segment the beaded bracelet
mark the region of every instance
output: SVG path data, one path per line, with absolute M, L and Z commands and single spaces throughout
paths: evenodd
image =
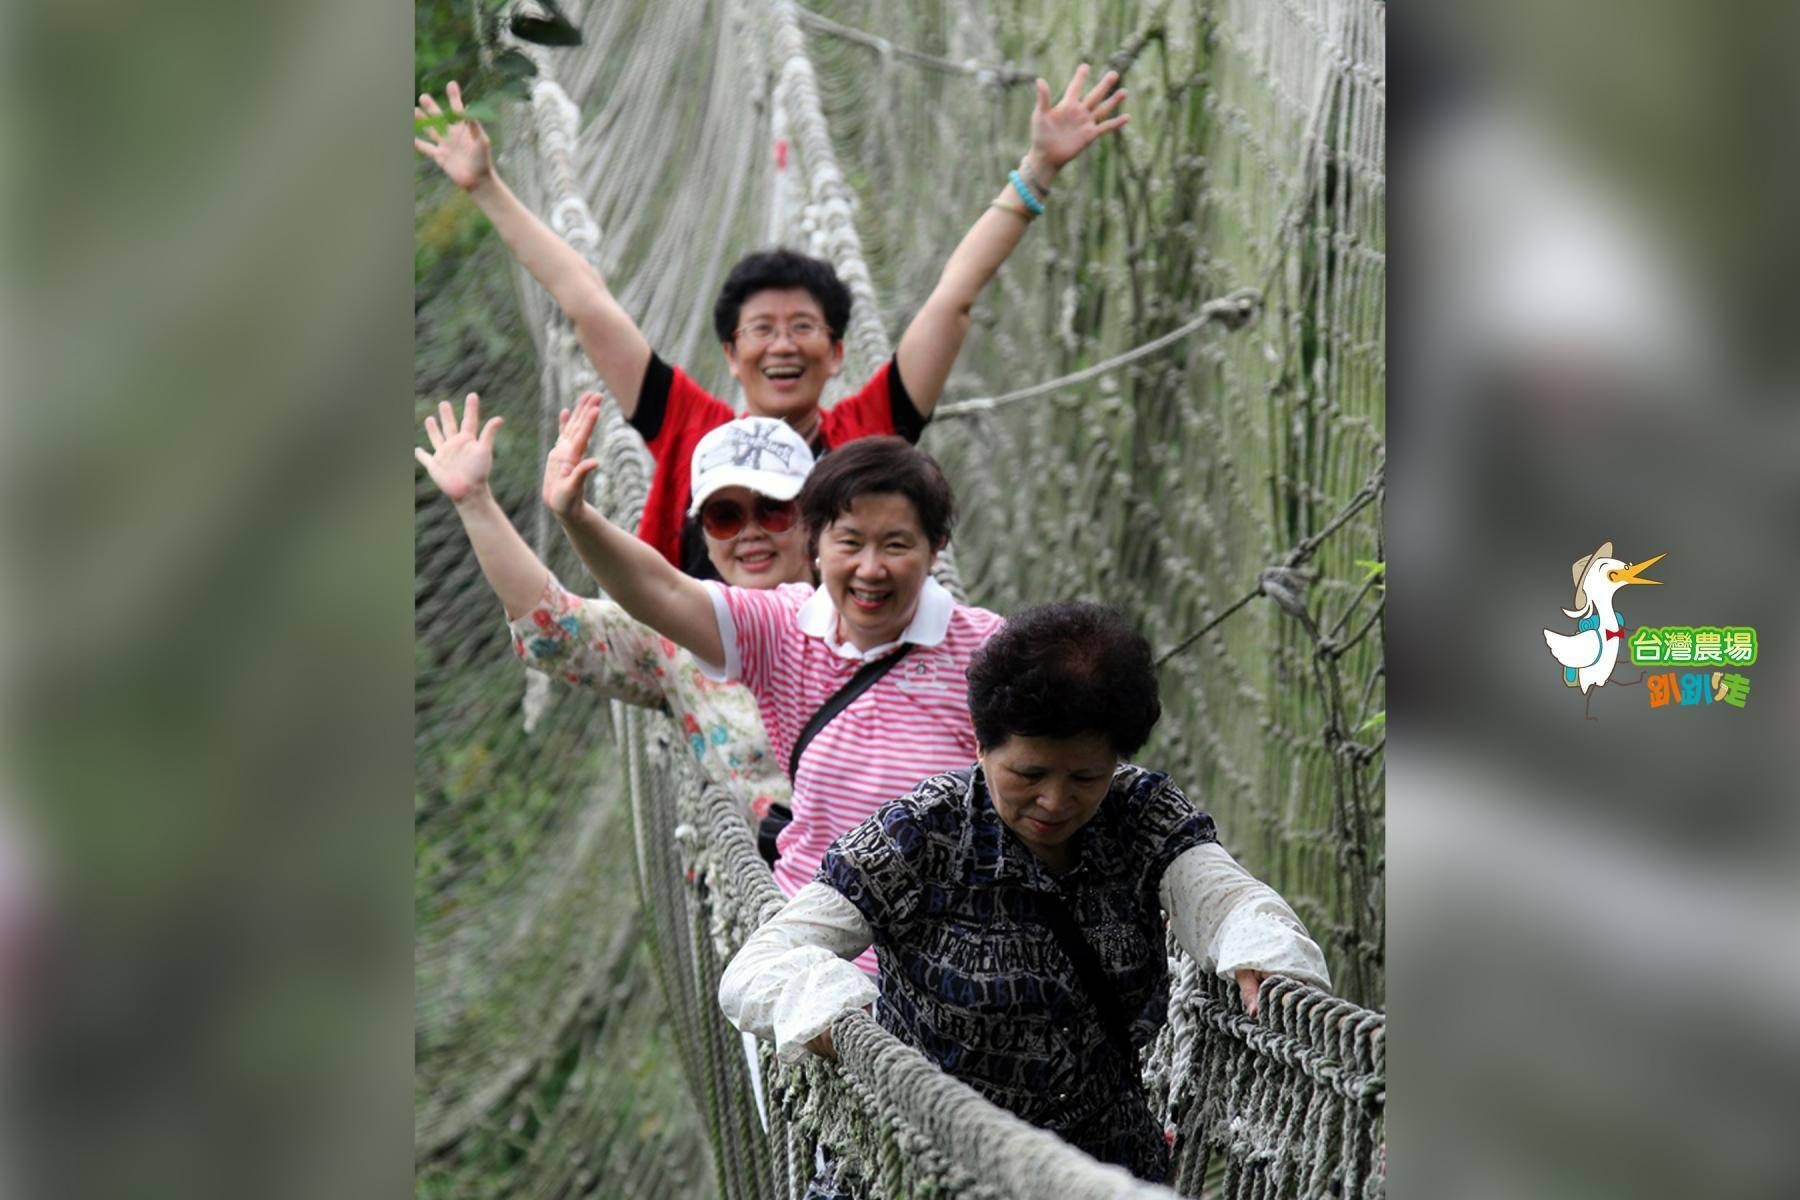
M 1022 157 L 1018 169 L 1027 183 L 1039 197 L 1047 199 L 1051 189 L 1041 183 L 1029 167 L 1029 152 Z
M 1008 177 L 1010 182 L 1022 201 L 1033 216 L 1041 215 L 1046 211 L 1043 203 L 1029 188 L 1018 170 L 1011 170 Z

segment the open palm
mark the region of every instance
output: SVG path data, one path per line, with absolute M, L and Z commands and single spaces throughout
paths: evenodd
M 598 393 L 587 393 L 580 398 L 573 413 L 565 409 L 559 413 L 559 438 L 547 458 L 542 496 L 544 504 L 560 517 L 572 518 L 578 515 L 586 504 L 585 489 L 587 478 L 598 466 L 597 460 L 587 457 L 589 441 L 599 416 L 601 397 Z
M 1109 71 L 1084 95 L 1080 90 L 1090 71 L 1088 64 L 1080 64 L 1059 101 L 1052 107 L 1049 84 L 1041 78 L 1037 82 L 1037 100 L 1031 121 L 1031 146 L 1041 162 L 1052 168 L 1059 168 L 1074 158 L 1099 137 L 1128 123 L 1129 114 L 1111 115 L 1127 96 L 1124 90 L 1113 90 L 1119 79 L 1117 72 Z
M 447 130 L 427 129 L 427 140 L 415 137 L 415 147 L 435 162 L 456 185 L 466 190 L 471 189 L 492 173 L 491 143 L 479 122 L 466 114 L 462 120 L 451 121 Z M 443 116 L 443 110 L 431 95 L 423 94 L 415 108 L 415 118 Z M 460 115 L 466 112 L 458 84 L 452 81 L 445 90 L 451 113 Z
M 494 439 L 504 418 L 494 417 L 481 427 L 478 394 L 470 393 L 465 402 L 464 414 L 460 425 L 456 420 L 453 407 L 448 401 L 440 402 L 437 416 L 427 416 L 423 426 L 433 448 L 431 453 L 415 447 L 415 457 L 425 468 L 433 481 L 452 503 L 459 504 L 472 495 L 486 489 L 492 466 Z

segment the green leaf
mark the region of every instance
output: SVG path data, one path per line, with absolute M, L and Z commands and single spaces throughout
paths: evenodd
M 1375 713 L 1362 724 L 1355 732 L 1360 733 L 1376 727 L 1385 727 L 1385 708 Z
M 1364 577 L 1365 581 L 1385 574 L 1385 562 L 1378 560 L 1354 560 L 1355 565 L 1365 568 L 1367 572 Z

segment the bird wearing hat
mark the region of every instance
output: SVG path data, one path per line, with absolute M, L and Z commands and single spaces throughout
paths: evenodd
M 1586 710 L 1591 701 L 1591 689 L 1609 682 L 1625 639 L 1624 618 L 1613 607 L 1614 596 L 1620 588 L 1631 584 L 1660 585 L 1660 581 L 1641 577 L 1642 572 L 1660 560 L 1664 554 L 1630 565 L 1613 556 L 1613 543 L 1607 540 L 1592 553 L 1572 564 L 1575 608 L 1563 610 L 1567 616 L 1577 620 L 1577 631 L 1573 636 L 1542 630 L 1549 651 L 1564 668 L 1565 686 L 1579 686 L 1587 698 L 1584 708 L 1585 719 L 1598 720 Z

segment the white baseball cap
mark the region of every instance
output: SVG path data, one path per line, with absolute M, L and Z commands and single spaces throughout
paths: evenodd
M 688 515 L 697 515 L 704 501 L 723 487 L 739 485 L 776 500 L 789 500 L 798 495 L 815 462 L 808 444 L 782 420 L 767 417 L 749 416 L 729 421 L 706 434 L 695 447 L 690 462 L 692 499 Z

